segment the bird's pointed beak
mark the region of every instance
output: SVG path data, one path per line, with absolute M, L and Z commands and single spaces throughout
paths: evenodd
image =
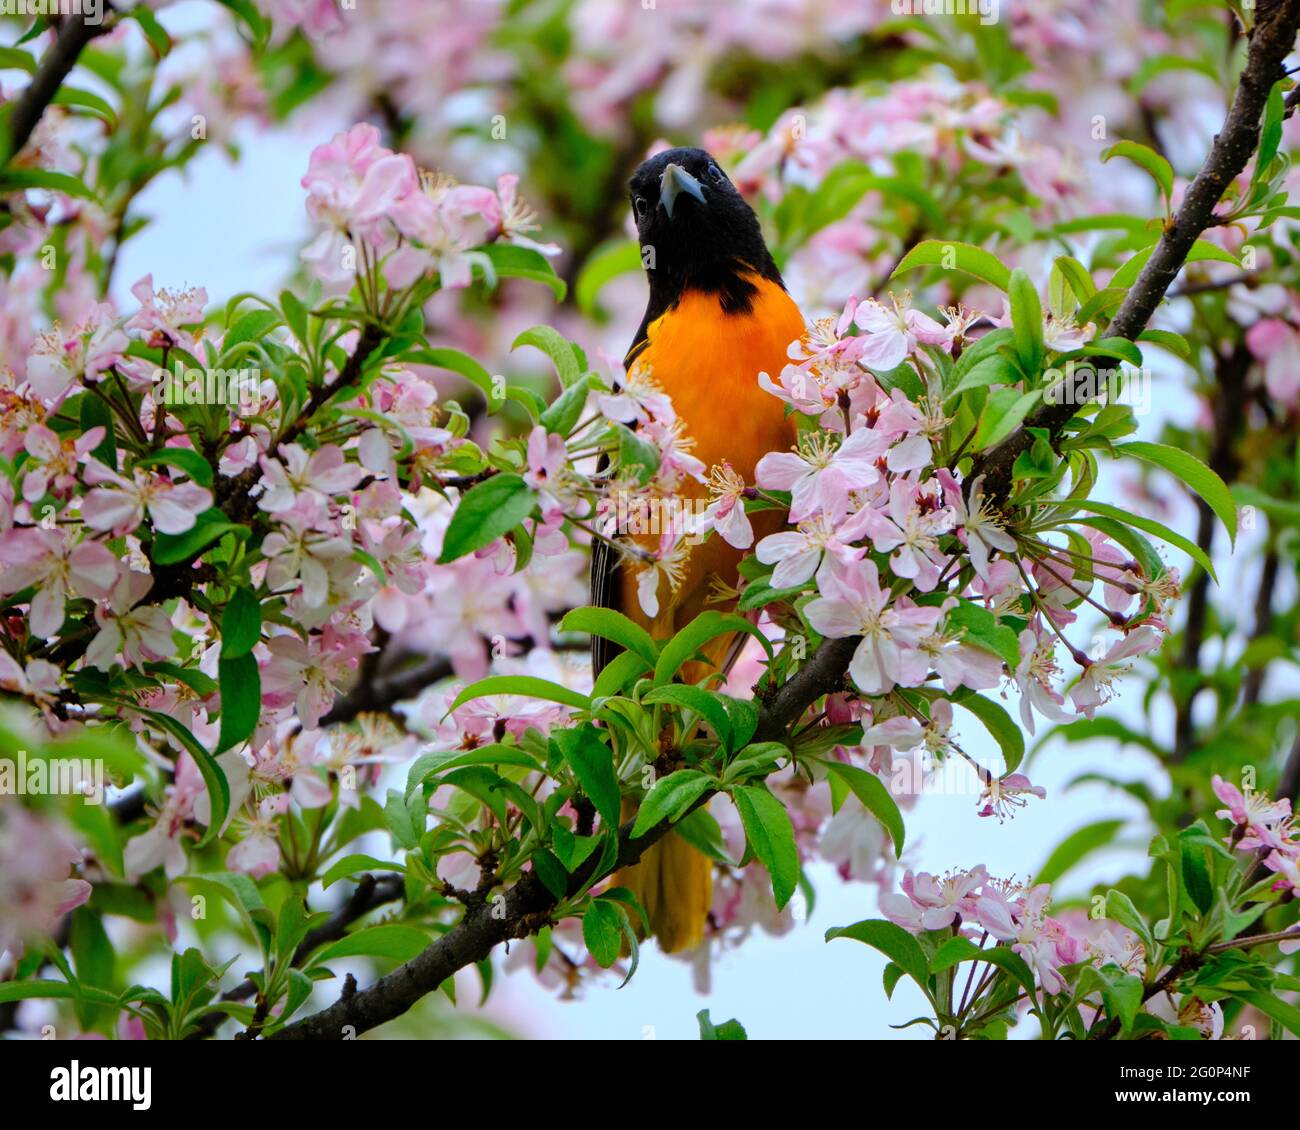
M 660 201 L 669 219 L 673 218 L 675 200 L 682 193 L 686 193 L 707 207 L 707 203 L 700 181 L 674 162 L 666 167 L 661 179 L 661 192 Z

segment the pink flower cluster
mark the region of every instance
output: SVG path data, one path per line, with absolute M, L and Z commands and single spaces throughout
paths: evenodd
M 553 254 L 559 249 L 538 244 L 526 234 L 537 229 L 535 214 L 517 199 L 517 176 L 501 175 L 496 190 L 457 184 L 449 178 L 420 172 L 411 157 L 383 148 L 377 128 L 363 122 L 313 150 L 302 185 L 307 191 L 307 213 L 323 228 L 302 254 L 318 278 L 345 291 L 358 274 L 367 274 L 374 264 L 381 263 L 384 280 L 394 289 L 403 290 L 424 276 L 436 272 L 444 289 L 469 286 L 475 266 L 487 263 L 474 249 L 499 238 Z
M 1249 788 L 1241 789 L 1216 774 L 1212 780 L 1213 792 L 1226 807 L 1215 812 L 1218 817 L 1232 821 L 1234 827 L 1226 842 L 1235 849 L 1258 855 L 1268 869 L 1278 875 L 1273 889 L 1300 896 L 1300 838 L 1295 827 L 1291 801 L 1287 797 L 1273 801 L 1266 795 Z M 1286 953 L 1300 947 L 1300 940 L 1294 943 L 1284 943 Z
M 1064 992 L 1068 987 L 1060 968 L 1090 959 L 1100 965 L 1114 959 L 1095 927 L 1076 932 L 1068 921 L 1048 914 L 1050 890 L 1046 883 L 1027 888 L 991 877 L 982 864 L 969 870 L 949 873 L 942 876 L 908 871 L 901 882 L 902 893 L 882 894 L 878 905 L 887 918 L 911 932 L 950 931 L 982 944 L 987 937 L 1005 945 L 1025 960 L 1046 992 L 1053 994 Z M 1112 923 L 1118 932 L 1124 929 Z

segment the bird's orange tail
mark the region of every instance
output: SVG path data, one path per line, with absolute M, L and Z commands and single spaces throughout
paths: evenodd
M 670 832 L 650 848 L 636 865 L 619 871 L 614 882 L 631 890 L 646 911 L 652 932 L 664 953 L 693 948 L 702 940 L 713 891 L 713 865 L 711 860 L 676 834 Z

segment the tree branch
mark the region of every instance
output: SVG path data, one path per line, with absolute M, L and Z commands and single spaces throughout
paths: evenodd
M 44 56 L 37 71 L 17 102 L 10 120 L 8 152 L 0 155 L 6 161 L 17 155 L 27 143 L 48 106 L 75 65 L 83 49 L 95 38 L 111 30 L 114 23 L 112 7 L 105 3 L 100 23 L 90 24 L 82 14 L 66 16 L 53 43 Z
M 445 656 L 436 656 L 427 659 L 412 667 L 386 677 L 361 678 L 349 693 L 335 702 L 334 706 L 321 720 L 320 725 L 324 726 L 352 721 L 361 713 L 385 713 L 398 703 L 417 697 L 421 691 L 453 673 L 450 662 Z
M 1300 22 L 1300 0 L 1261 0 L 1246 62 L 1224 125 L 1214 140 L 1208 157 L 1186 192 L 1181 207 L 1166 228 L 1152 254 L 1109 325 L 1106 336 L 1134 340 L 1142 332 L 1181 269 L 1196 240 L 1214 221 L 1214 210 L 1233 180 L 1244 170 L 1258 144 L 1261 118 L 1272 86 L 1283 77 L 1282 62 L 1293 47 Z M 1039 406 L 1006 440 L 977 458 L 970 480 L 983 475 L 985 495 L 1005 499 L 1011 491 L 1014 462 L 1033 443 L 1032 428 L 1045 428 L 1055 441 L 1082 405 L 1073 388 L 1064 388 L 1056 403 Z M 1081 365 L 1075 383 L 1087 378 L 1087 369 Z M 1114 363 L 1095 360 L 1091 363 L 1100 369 Z

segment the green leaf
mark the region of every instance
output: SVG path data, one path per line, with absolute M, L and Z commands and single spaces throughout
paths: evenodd
M 580 310 L 590 318 L 599 314 L 597 303 L 600 292 L 608 282 L 615 278 L 641 269 L 641 252 L 637 240 L 621 239 L 607 244 L 597 249 L 586 258 L 575 282 L 575 298 Z
M 216 752 L 220 754 L 250 738 L 257 727 L 261 712 L 261 694 L 260 671 L 255 657 L 249 652 L 234 659 L 220 658 L 218 663 L 221 704 L 220 737 Z
M 1246 1002 L 1282 1025 L 1294 1035 L 1300 1036 L 1300 1009 L 1269 992 L 1251 991 L 1253 992 L 1237 992 L 1233 995 Z M 0 984 L 0 991 L 5 987 Z
M 1214 904 L 1214 889 L 1206 859 L 1204 848 L 1194 843 L 1187 842 L 1180 835 L 1179 842 L 1181 857 L 1181 867 L 1184 887 L 1196 908 L 1202 915 L 1207 914 Z
M 135 19 L 140 25 L 145 35 L 156 56 L 160 59 L 169 54 L 172 44 L 170 37 L 151 10 L 141 4 L 125 14 L 125 17 Z
M 1102 997 L 1110 1016 L 1120 1020 L 1122 1032 L 1128 1033 L 1131 1029 L 1143 1002 L 1144 986 L 1142 979 L 1110 965 L 1095 972 L 1101 983 Z
M 235 347 L 244 343 L 260 341 L 276 326 L 280 324 L 280 317 L 275 311 L 264 308 L 258 308 L 250 311 L 239 318 L 227 331 L 222 342 L 222 355 L 226 355 Z
M 506 397 L 495 395 L 499 384 L 482 364 L 471 356 L 459 350 L 447 348 L 417 349 L 407 354 L 404 359 L 409 363 L 427 365 L 457 373 L 471 382 L 482 392 L 490 413 L 498 412 L 504 404 Z
M 447 564 L 487 546 L 510 531 L 534 511 L 538 496 L 518 474 L 501 473 L 475 485 L 461 498 L 446 531 L 438 564 Z
M 1146 171 L 1155 181 L 1168 205 L 1172 197 L 1174 173 L 1170 162 L 1150 147 L 1136 142 L 1126 140 L 1116 143 L 1101 153 L 1101 161 L 1105 163 L 1114 157 L 1123 157 Z
M 589 385 L 587 378 L 579 378 L 575 383 L 566 388 L 556 400 L 543 412 L 539 421 L 550 433 L 565 437 L 570 433 L 578 422 L 588 397 Z
M 228 534 L 240 540 L 247 540 L 251 533 L 250 527 L 228 521 L 222 511 L 212 508 L 198 515 L 195 526 L 184 534 L 172 535 L 160 533 L 155 534 L 150 557 L 156 565 L 170 565 L 192 560 L 197 558 Z
M 557 302 L 563 301 L 567 290 L 566 283 L 556 275 L 549 259 L 535 250 L 506 243 L 495 243 L 476 248 L 490 260 L 497 277 L 516 277 L 542 283 L 550 287 Z
M 617 694 L 633 679 L 652 668 L 652 664 L 634 651 L 623 651 L 608 662 L 597 678 L 593 687 L 592 701 Z
M 905 832 L 904 821 L 896 802 L 883 782 L 876 776 L 863 768 L 843 762 L 827 760 L 822 763 L 847 785 L 866 810 L 876 817 L 888 832 L 893 843 L 896 857 L 900 857 L 904 846 Z
M 1097 288 L 1086 268 L 1077 259 L 1063 254 L 1054 260 L 1055 267 L 1059 269 L 1080 305 L 1096 294 Z
M 83 905 L 74 911 L 71 917 L 69 944 L 78 984 L 111 991 L 115 970 L 115 950 L 106 932 L 100 915 Z M 92 1021 L 93 1012 L 86 1009 L 83 1013 L 87 1021 Z
M 1224 524 L 1234 545 L 1237 531 L 1236 507 L 1228 487 L 1214 471 L 1194 456 L 1179 448 L 1145 442 L 1133 441 L 1115 447 L 1119 453 L 1165 469 L 1176 476 L 1195 493 L 1200 496 Z
M 567 389 L 578 381 L 582 374 L 582 368 L 572 343 L 551 326 L 539 325 L 524 331 L 516 337 L 511 346 L 512 351 L 525 346 L 535 347 L 545 354 L 553 363 L 562 386 Z
M 1118 890 L 1112 889 L 1107 892 L 1105 905 L 1106 917 L 1123 925 L 1134 931 L 1142 940 L 1149 956 L 1155 950 L 1155 943 L 1149 926 L 1129 896 Z
M 706 792 L 718 783 L 700 770 L 681 769 L 658 779 L 641 802 L 632 832 L 632 838 L 638 838 L 665 819 L 675 822 Z
M 706 1009 L 701 1011 L 696 1015 L 700 1028 L 700 1035 L 701 1041 L 742 1041 L 747 1040 L 747 1034 L 744 1028 L 738 1020 L 732 1019 L 716 1025 L 710 1020 L 710 1011 Z
M 262 611 L 260 603 L 249 588 L 242 586 L 235 589 L 221 616 L 221 658 L 226 659 L 237 659 L 251 652 L 261 639 Z
M 213 484 L 213 473 L 210 464 L 196 451 L 188 449 L 170 448 L 158 453 L 135 460 L 136 467 L 147 467 L 159 465 L 168 465 L 181 471 L 199 485 L 209 489 Z
M 406 868 L 399 863 L 384 861 L 365 854 L 350 854 L 340 859 L 330 866 L 321 877 L 322 888 L 326 889 L 339 880 L 362 872 L 383 871 L 405 874 Z
M 695 848 L 707 857 L 728 867 L 735 867 L 738 862 L 729 856 L 726 844 L 719 824 L 706 807 L 698 807 L 674 823 L 673 833 Z
M 206 846 L 224 827 L 230 804 L 230 791 L 224 772 L 213 756 L 203 747 L 186 727 L 168 714 L 137 706 L 133 703 L 121 703 L 146 718 L 177 740 L 196 762 L 207 788 L 210 802 L 210 823 L 207 830 L 198 843 L 198 847 Z
M 720 696 L 699 686 L 672 684 L 652 690 L 641 699 L 644 704 L 667 703 L 683 708 L 697 715 L 708 724 L 721 744 L 727 749 L 731 749 L 731 725 L 730 718 Z
M 1124 820 L 1103 820 L 1083 827 L 1070 834 L 1052 851 L 1047 860 L 1035 875 L 1035 882 L 1052 884 L 1089 855 L 1114 841 L 1124 825 Z
M 599 737 L 600 732 L 594 726 L 585 725 L 574 729 L 553 731 L 551 739 L 572 769 L 584 793 L 592 802 L 607 827 L 617 828 L 620 820 L 621 791 L 614 767 L 612 750 Z
M 410 926 L 395 924 L 385 924 L 365 928 L 327 945 L 315 953 L 310 961 L 312 965 L 322 964 L 338 958 L 365 956 L 388 958 L 402 962 L 410 961 L 422 952 L 429 944 L 429 938 L 423 931 Z
M 1142 270 L 1154 252 L 1155 244 L 1139 251 L 1124 263 L 1114 274 L 1108 284 L 1107 290 L 1117 290 L 1126 292 L 1137 280 Z M 1207 241 L 1197 239 L 1187 255 L 1185 262 L 1213 261 L 1227 262 L 1240 267 L 1239 261 L 1230 253 Z M 1081 311 L 1078 317 L 1083 323 L 1087 320 Z M 1105 292 L 1099 292 L 1095 299 Z
M 6 167 L 0 170 L 0 192 L 9 193 L 26 189 L 39 189 L 91 200 L 97 199 L 95 192 L 77 177 L 65 173 L 43 170 Z
M 1069 503 L 1075 508 L 1104 516 L 1141 530 L 1162 540 L 1186 553 L 1203 568 L 1217 582 L 1212 560 L 1198 545 L 1160 523 L 1137 514 L 1108 504 L 1089 500 Z
M 1039 388 L 1023 393 L 1016 387 L 997 389 L 989 395 L 979 419 L 975 437 L 971 444 L 971 451 L 984 451 L 999 443 L 1021 424 L 1030 411 L 1042 398 L 1044 390 Z
M 1026 374 L 1036 374 L 1039 370 L 1046 352 L 1042 310 L 1037 290 L 1026 272 L 1018 267 L 1011 273 L 1008 292 L 1016 352 Z
M 939 948 L 929 962 L 929 973 L 942 972 L 965 961 L 981 960 L 985 951 L 973 942 L 963 936 L 955 936 L 947 939 Z
M 393 840 L 400 847 L 410 851 L 417 846 L 427 824 L 427 803 L 422 791 L 406 796 L 396 790 L 390 789 L 387 794 L 384 810 L 385 824 Z
M 618 462 L 619 470 L 624 472 L 635 469 L 637 484 L 646 485 L 659 467 L 659 453 L 657 448 L 623 424 L 614 424 L 613 429 L 619 440 L 619 455 Z
M 770 658 L 773 653 L 772 645 L 753 623 L 737 615 L 708 611 L 702 613 L 662 645 L 655 667 L 654 686 L 661 686 L 671 681 L 683 665 L 695 655 L 703 645 L 718 637 L 738 631 L 746 632 L 759 640 Z
M 767 869 L 771 878 L 777 909 L 783 909 L 797 888 L 800 871 L 798 854 L 792 822 L 787 811 L 780 801 L 764 788 L 756 786 L 739 786 L 730 793 L 741 817 L 748 844 L 757 858 Z
M 960 706 L 979 719 L 1000 747 L 1004 760 L 1006 773 L 1014 773 L 1023 759 L 1025 750 L 1023 734 L 1017 725 L 1000 705 L 980 695 L 972 693 L 967 695 L 957 694 L 950 697 L 953 704 Z
M 1014 672 L 1020 663 L 1019 641 L 1017 633 L 1003 623 L 991 612 L 980 604 L 961 598 L 947 614 L 946 625 L 948 630 L 960 630 L 962 643 L 979 647 L 996 655 Z
M 596 898 L 591 902 L 583 916 L 582 923 L 583 938 L 590 954 L 602 968 L 608 968 L 616 962 L 619 956 L 623 933 L 624 914 L 616 904 Z
M 107 101 L 98 95 L 88 91 L 74 88 L 64 85 L 59 88 L 52 99 L 52 104 L 87 110 L 92 114 L 106 122 L 110 129 L 117 128 L 117 113 Z
M 33 999 L 83 999 L 91 1003 L 115 1008 L 119 1002 L 117 994 L 61 981 L 35 979 L 24 981 L 13 981 L 0 983 L 0 1004 Z
M 929 965 L 925 955 L 916 939 L 900 926 L 885 920 L 864 920 L 850 926 L 828 930 L 826 934 L 826 942 L 840 938 L 856 940 L 868 945 L 882 953 L 899 967 L 919 985 L 928 991 Z
M 115 470 L 118 466 L 117 444 L 115 436 L 115 425 L 113 412 L 103 400 L 93 395 L 85 395 L 80 399 L 79 416 L 83 435 L 99 425 L 105 428 L 104 438 L 92 453 L 102 463 Z
M 441 751 L 416 758 L 408 771 L 406 789 L 408 793 L 425 782 L 429 777 L 458 768 L 476 765 L 514 765 L 533 771 L 543 771 L 544 767 L 533 755 L 514 746 L 492 743 L 475 749 Z
M 31 74 L 35 74 L 37 67 L 36 59 L 29 53 L 17 48 L 6 46 L 0 46 L 0 69 L 19 69 Z
M 1011 273 L 996 255 L 974 245 L 957 241 L 927 240 L 918 244 L 907 253 L 892 273 L 891 279 L 909 270 L 923 266 L 935 266 L 963 271 L 1006 292 L 1010 284 Z
M 1138 342 L 1148 342 L 1161 348 L 1184 361 L 1192 361 L 1192 348 L 1183 335 L 1171 331 L 1156 329 L 1146 329 L 1138 337 Z
M 540 698 L 580 709 L 587 709 L 591 706 L 588 698 L 577 691 L 559 684 L 533 676 L 490 676 L 467 686 L 461 691 L 448 709 L 449 714 L 465 702 L 477 698 L 503 694 Z
M 557 627 L 562 632 L 579 632 L 613 641 L 628 651 L 634 652 L 653 667 L 658 657 L 658 649 L 648 632 L 625 615 L 612 609 L 589 606 L 576 609 L 566 614 Z

